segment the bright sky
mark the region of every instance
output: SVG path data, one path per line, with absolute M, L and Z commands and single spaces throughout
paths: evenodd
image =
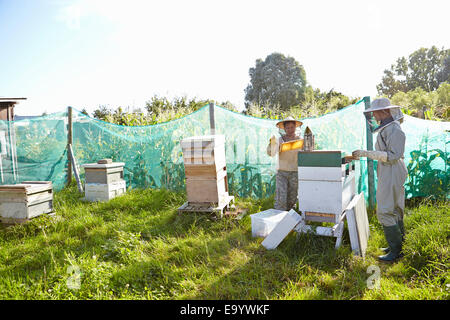
M 189 98 L 212 99 L 221 102 L 230 101 L 240 109 L 244 108 L 244 91 L 250 80 L 248 72 L 258 58 L 263 59 L 274 51 L 296 59 L 305 69 L 308 83 L 322 91 L 334 89 L 352 97 L 376 96 L 376 86 L 381 80 L 384 71 L 401 56 L 407 56 L 421 47 L 450 48 L 449 24 L 450 0 L 407 1 L 345 1 L 226 0 L 143 1 L 123 0 L 0 0 L 0 97 L 25 97 L 29 99 L 17 105 L 16 115 L 37 115 L 65 110 L 68 105 L 80 110 L 86 108 L 90 113 L 102 104 L 114 109 L 119 106 L 144 109 L 145 102 L 155 94 L 171 98 L 185 95 Z

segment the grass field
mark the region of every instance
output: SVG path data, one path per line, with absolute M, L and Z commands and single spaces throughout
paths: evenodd
M 419 204 L 408 208 L 405 217 L 406 236 L 403 259 L 393 264 L 379 263 L 375 257 L 382 253 L 377 249 L 385 245 L 381 227 L 373 213 L 369 213 L 371 232 L 367 256 L 364 260 L 352 254 L 346 228 L 342 248 L 334 249 L 334 238 L 321 237 L 305 234 L 298 236 L 292 232 L 276 250 L 269 251 L 260 245 L 263 239 L 251 237 L 251 221 L 248 215 L 240 220 L 228 218 L 216 219 L 204 214 L 178 214 L 177 209 L 185 200 L 185 195 L 163 190 L 133 190 L 106 203 L 86 203 L 79 200 L 83 197 L 73 183 L 69 188 L 56 193 L 54 204 L 58 218 L 37 218 L 26 224 L 0 228 L 0 299 L 450 299 L 449 248 L 450 224 L 448 202 Z M 237 206 L 249 208 L 249 214 L 273 207 L 273 199 L 255 200 L 237 199 Z

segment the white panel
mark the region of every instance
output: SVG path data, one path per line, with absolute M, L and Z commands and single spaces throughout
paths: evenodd
M 355 194 L 355 189 L 356 187 L 355 182 L 355 178 L 354 173 L 351 173 L 345 181 L 345 185 L 343 186 L 342 197 L 342 211 L 344 211 L 347 206 L 353 198 Z
M 108 192 L 127 187 L 126 186 L 126 184 L 125 180 L 119 180 L 121 181 L 117 181 L 107 184 L 87 183 L 85 185 L 85 190 L 87 191 L 102 192 Z
M 126 192 L 126 184 L 125 180 L 121 180 L 107 184 L 99 184 L 89 183 L 85 184 L 85 199 L 89 201 L 106 201 Z
M 350 238 L 351 247 L 353 252 L 358 255 L 360 254 L 360 248 L 359 241 L 357 233 L 356 225 L 356 221 L 355 217 L 354 208 L 347 210 L 346 216 L 348 229 L 348 230 Z
M 0 216 L 6 218 L 12 218 L 23 219 L 28 218 L 28 208 L 26 203 L 25 203 L 4 202 L 6 203 L 0 203 Z
M 344 172 L 345 175 L 345 169 L 343 171 L 342 167 L 298 167 L 298 180 L 333 181 L 341 181 Z
M 354 197 L 349 205 L 348 204 L 346 217 L 352 249 L 355 254 L 360 255 L 364 257 L 367 246 L 367 242 L 369 237 L 369 226 L 367 214 L 365 205 L 365 201 L 364 194 L 360 193 Z
M 329 213 L 342 214 L 342 182 L 322 181 L 308 181 L 300 180 L 298 184 L 298 189 L 299 211 L 308 211 L 322 213 Z
M 285 217 L 281 220 L 264 240 L 261 244 L 267 249 L 275 249 L 281 242 L 289 233 L 300 221 L 301 217 L 295 210 L 291 209 Z

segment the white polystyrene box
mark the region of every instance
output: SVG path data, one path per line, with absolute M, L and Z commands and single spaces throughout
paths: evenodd
M 289 212 L 280 210 L 272 209 L 267 210 L 250 215 L 251 218 L 252 234 L 253 237 L 266 237 L 285 216 Z
M 264 240 L 262 244 L 267 250 L 275 249 L 296 225 L 301 221 L 301 217 L 295 210 L 291 209 L 269 234 Z

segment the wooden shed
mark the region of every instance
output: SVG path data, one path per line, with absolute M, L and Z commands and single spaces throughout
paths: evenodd
M 24 100 L 26 100 L 26 98 L 12 98 L 0 97 L 0 120 L 7 121 L 13 121 L 14 119 L 14 110 L 15 104 L 19 103 L 19 101 Z

